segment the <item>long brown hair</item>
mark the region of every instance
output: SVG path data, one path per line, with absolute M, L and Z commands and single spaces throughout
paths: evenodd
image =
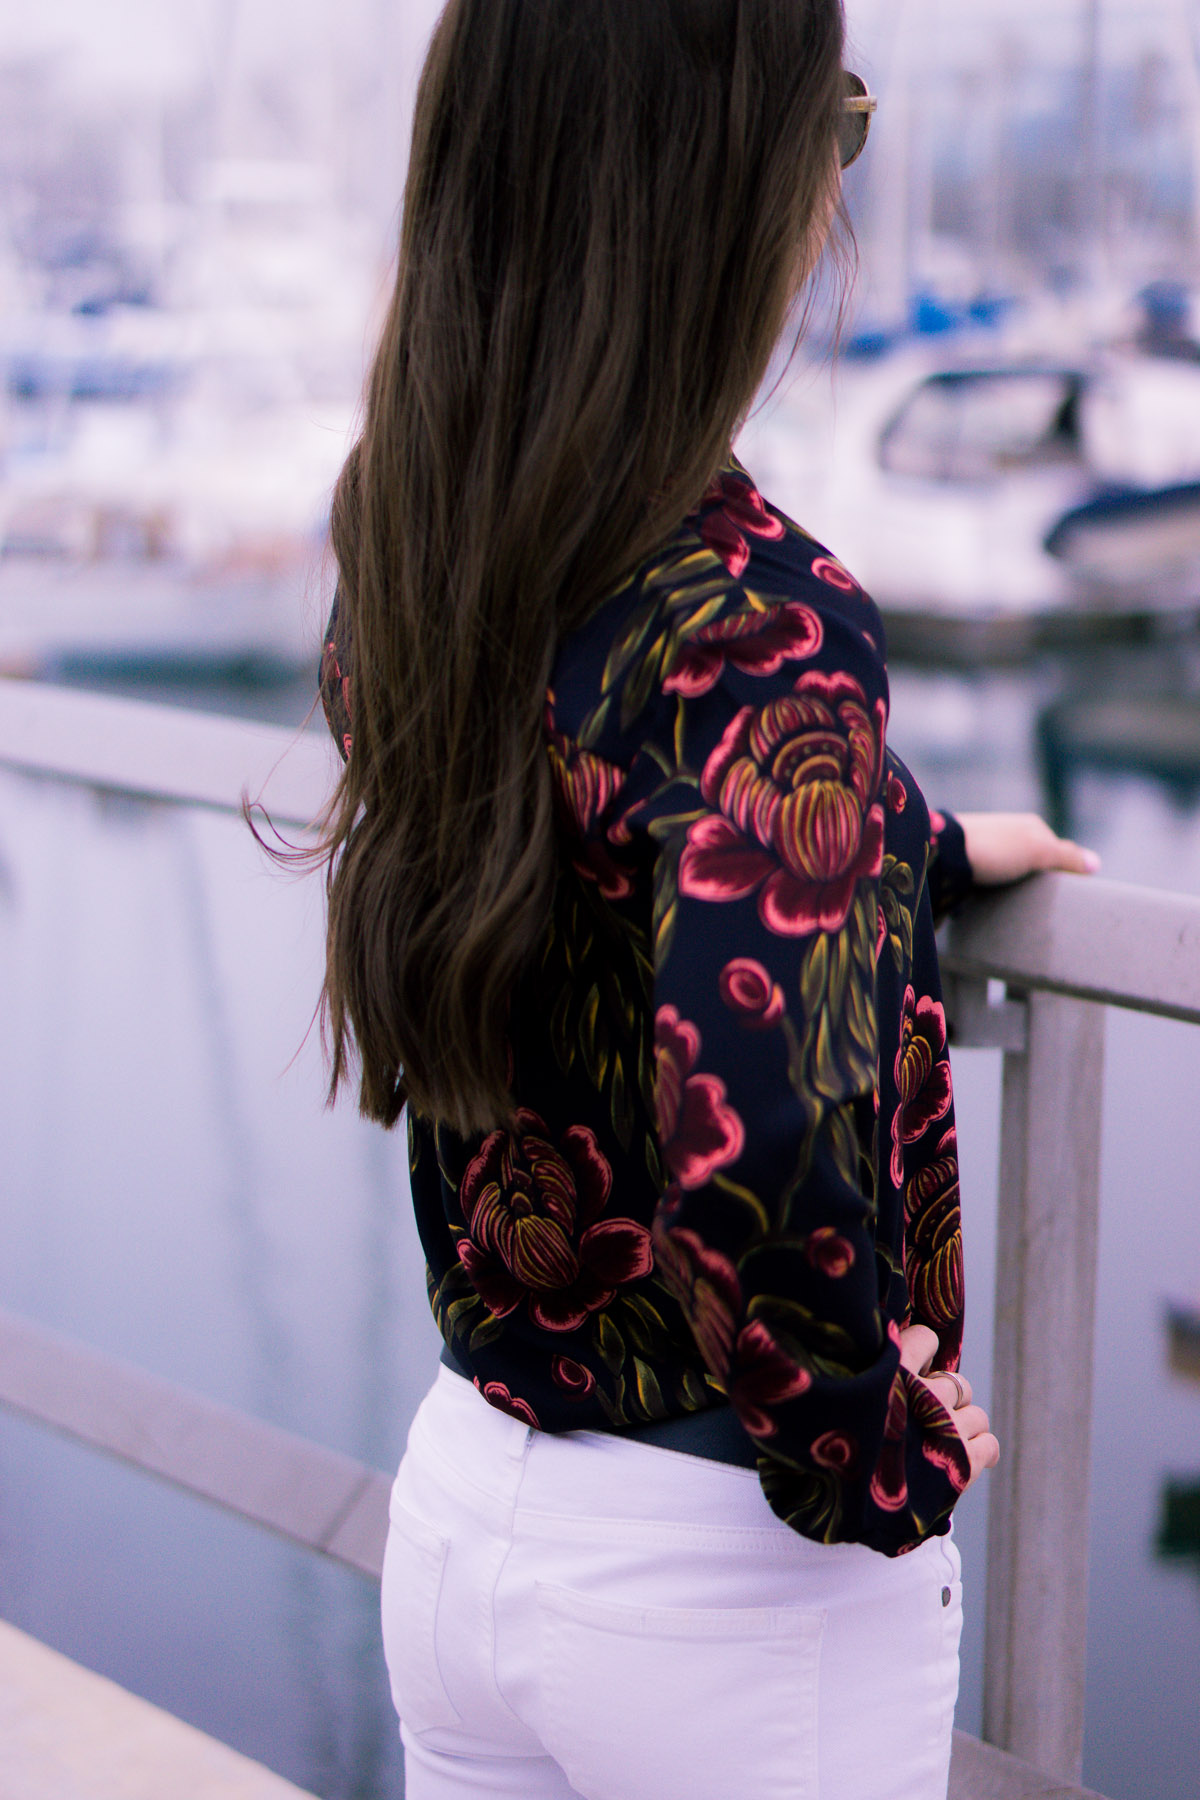
M 510 1112 L 503 1037 L 511 992 L 546 925 L 556 866 L 542 711 L 556 646 L 695 506 L 750 405 L 839 193 L 834 148 L 842 88 L 841 0 L 450 0 L 435 31 L 419 88 L 394 294 L 368 384 L 364 428 L 336 486 L 332 532 L 352 715 L 352 748 L 323 836 L 329 906 L 325 998 L 335 1092 L 358 1049 L 362 1112 L 391 1125 L 405 1103 L 466 1133 L 496 1125 Z

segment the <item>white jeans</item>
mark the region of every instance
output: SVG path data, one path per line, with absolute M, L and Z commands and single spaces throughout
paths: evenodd
M 859 1545 L 822 1546 L 797 1536 L 770 1513 L 754 1472 L 601 1433 L 542 1434 L 495 1410 L 460 1376 L 442 1368 L 415 1421 L 395 1485 L 381 1592 L 385 1648 L 405 1746 L 407 1800 L 460 1800 L 493 1794 L 528 1800 L 945 1800 L 961 1626 L 960 1559 L 950 1538 L 934 1538 L 894 1561 Z

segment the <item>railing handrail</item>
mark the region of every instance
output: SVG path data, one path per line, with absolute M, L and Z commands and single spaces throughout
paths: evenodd
M 381 1575 L 391 1478 L 351 1458 L 0 1308 L 0 1404 L 221 1506 L 250 1521 L 375 1579 Z
M 106 790 L 166 801 L 239 811 L 244 793 L 253 801 L 261 800 L 275 823 L 304 826 L 315 820 L 333 789 L 339 762 L 328 733 L 278 727 L 166 705 L 0 677 L 0 764 Z
M 946 926 L 941 961 L 947 974 L 983 979 L 996 978 L 1018 988 L 1055 992 L 1078 999 L 1200 1023 L 1200 898 L 1092 877 L 1056 874 L 1035 877 L 1014 887 L 974 895 L 969 907 Z
M 245 793 L 261 802 L 280 824 L 303 825 L 315 820 L 332 791 L 339 762 L 328 735 L 0 677 L 0 764 L 103 789 L 167 801 L 238 811 Z M 1017 987 L 1039 989 L 1200 1023 L 1200 898 L 1089 877 L 1050 875 L 980 896 L 944 932 L 942 964 L 949 975 L 1001 979 Z

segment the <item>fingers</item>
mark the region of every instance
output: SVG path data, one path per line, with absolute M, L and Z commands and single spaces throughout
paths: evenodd
M 909 1358 L 923 1354 L 926 1347 L 917 1334 L 935 1335 L 922 1327 L 910 1327 L 900 1333 L 903 1364 L 920 1377 L 947 1411 L 964 1444 L 969 1462 L 968 1487 L 986 1470 L 997 1465 L 1000 1453 L 999 1442 L 992 1432 L 987 1412 L 973 1402 L 971 1386 L 964 1375 L 951 1377 L 947 1372 L 923 1373 L 921 1368 L 914 1368 Z
M 967 1445 L 969 1450 L 975 1439 L 991 1435 L 988 1416 L 982 1407 L 972 1404 L 953 1410 L 952 1415 L 953 1421 Z
M 915 1375 L 924 1375 L 939 1347 L 939 1341 L 935 1332 L 926 1326 L 910 1325 L 899 1332 L 902 1366 Z
M 1091 851 L 1067 839 L 1059 838 L 1045 821 L 1034 814 L 999 813 L 967 814 L 958 815 L 965 837 L 968 858 L 975 880 L 984 885 L 1002 884 L 1019 879 L 1035 871 L 1061 870 L 1082 874 L 1094 873 L 1099 867 L 1099 858 Z
M 936 1335 L 926 1327 L 910 1326 L 900 1332 L 902 1365 L 922 1380 L 948 1412 L 967 1452 L 970 1472 L 966 1486 L 971 1485 L 984 1471 L 996 1465 L 1000 1454 L 999 1442 L 991 1431 L 987 1412 L 973 1402 L 971 1384 L 962 1374 L 952 1377 L 946 1372 L 924 1373 L 937 1349 Z
M 952 1419 L 964 1442 L 970 1470 L 967 1486 L 971 1485 L 987 1470 L 997 1465 L 1001 1451 L 998 1440 L 990 1430 L 988 1416 L 982 1408 L 970 1404 L 952 1412 Z
M 961 1373 L 952 1379 L 944 1373 L 932 1372 L 925 1377 L 927 1384 L 931 1387 L 948 1410 L 955 1411 L 970 1405 L 972 1398 L 972 1388 L 968 1380 Z
M 1086 875 L 1097 873 L 1101 865 L 1100 857 L 1093 851 L 1068 840 L 1056 839 L 1053 859 L 1042 866 L 1049 870 L 1058 870 Z
M 968 1488 L 987 1470 L 997 1465 L 1001 1451 L 998 1440 L 990 1430 L 988 1417 L 982 1408 L 970 1404 L 952 1412 L 952 1419 L 964 1442 L 969 1464 Z
M 967 1443 L 978 1435 L 989 1433 L 989 1419 L 984 1409 L 973 1402 L 970 1384 L 961 1376 L 956 1377 L 964 1392 L 960 1395 L 954 1378 L 944 1373 L 921 1377 L 925 1384 L 949 1413 L 958 1432 Z
M 969 1440 L 966 1446 L 970 1468 L 968 1487 L 983 1473 L 988 1469 L 996 1466 L 999 1460 L 1000 1450 L 998 1441 L 994 1435 L 989 1432 L 984 1432 Z
M 1035 820 L 1041 829 L 1034 837 L 1033 852 L 1037 860 L 1035 866 L 1042 871 L 1059 870 L 1082 874 L 1093 874 L 1100 868 L 1100 858 L 1096 853 L 1070 840 L 1058 837 L 1042 820 Z

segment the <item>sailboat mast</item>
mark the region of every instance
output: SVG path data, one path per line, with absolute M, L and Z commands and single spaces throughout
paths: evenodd
M 912 65 L 911 52 L 914 0 L 895 0 L 890 10 L 890 39 L 881 82 L 887 105 L 880 110 L 878 132 L 880 148 L 871 165 L 872 278 L 871 285 L 874 307 L 883 325 L 903 326 L 908 316 L 912 272 L 911 177 L 912 155 Z
M 1084 288 L 1093 300 L 1101 294 L 1107 271 L 1107 240 L 1103 170 L 1102 65 L 1102 0 L 1084 0 L 1081 105 L 1081 153 L 1077 213 L 1077 228 L 1081 252 L 1081 274 Z
M 1189 249 L 1191 260 L 1191 271 L 1194 279 L 1200 265 L 1200 41 L 1197 37 L 1194 9 L 1189 0 L 1178 0 L 1174 14 L 1180 53 L 1176 59 L 1185 110 L 1191 169 L 1191 227 Z

